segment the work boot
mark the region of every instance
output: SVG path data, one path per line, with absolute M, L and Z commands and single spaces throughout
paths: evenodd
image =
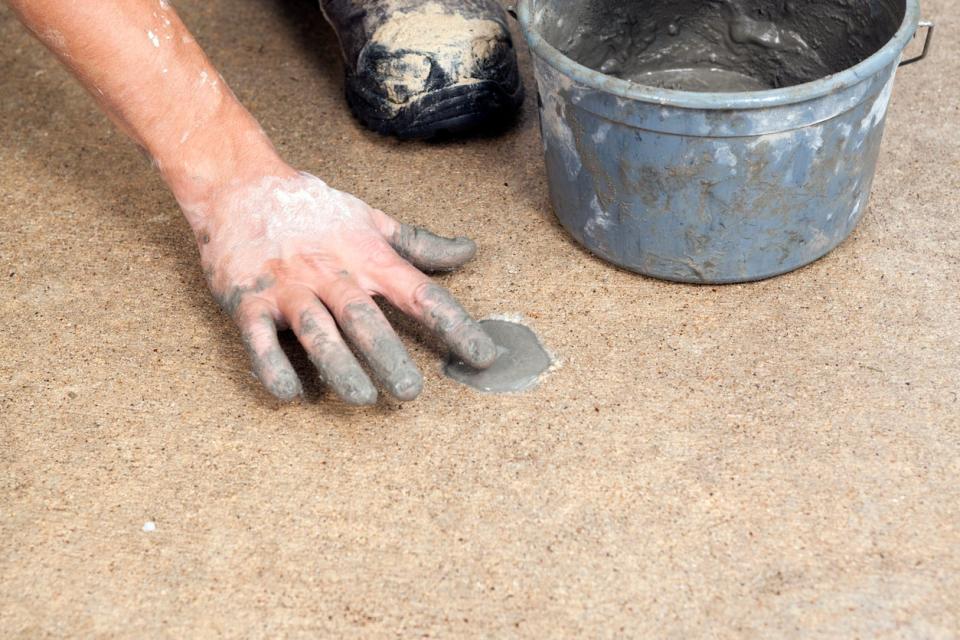
M 366 126 L 378 132 L 405 138 L 427 138 L 440 134 L 460 134 L 497 129 L 510 121 L 522 101 L 523 91 L 505 12 L 496 0 L 320 0 L 324 14 L 338 36 L 346 67 L 346 98 L 354 114 Z

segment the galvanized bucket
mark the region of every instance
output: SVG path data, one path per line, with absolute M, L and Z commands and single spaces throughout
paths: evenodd
M 779 89 L 732 93 L 701 93 L 644 86 L 595 71 L 568 58 L 544 38 L 537 24 L 545 8 L 558 13 L 566 0 L 521 0 L 518 18 L 533 55 L 539 92 L 541 129 L 552 204 L 563 226 L 593 253 L 627 269 L 666 280 L 696 283 L 730 283 L 757 280 L 789 272 L 826 255 L 850 234 L 867 206 L 896 68 L 925 56 L 933 25 L 919 22 L 918 0 L 906 0 L 902 24 L 887 44 L 857 65 L 814 81 Z M 901 63 L 901 55 L 921 24 L 929 28 L 923 54 Z

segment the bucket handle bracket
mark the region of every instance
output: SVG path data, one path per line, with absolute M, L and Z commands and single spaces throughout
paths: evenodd
M 932 21 L 920 21 L 918 24 L 918 32 L 920 28 L 926 28 L 925 38 L 922 50 L 920 54 L 911 58 L 901 61 L 899 65 L 901 67 L 918 62 L 927 57 L 932 42 L 935 25 Z

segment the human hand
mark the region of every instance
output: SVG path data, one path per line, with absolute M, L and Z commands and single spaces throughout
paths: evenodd
M 203 266 L 213 294 L 240 327 L 257 376 L 276 397 L 289 400 L 301 394 L 302 386 L 277 340 L 276 329 L 292 327 L 326 383 L 348 403 L 375 403 L 377 391 L 340 335 L 342 330 L 391 393 L 402 400 L 414 399 L 422 390 L 422 377 L 371 296 L 380 295 L 439 334 L 459 358 L 478 367 L 490 366 L 496 357 L 494 344 L 445 289 L 431 282 L 420 270 L 453 270 L 469 260 L 477 250 L 471 240 L 449 240 L 404 225 L 310 175 L 297 173 L 282 161 L 256 120 L 237 100 L 168 3 L 143 0 L 86 3 L 82 12 L 59 0 L 8 0 L 23 22 L 55 52 L 117 124 L 147 152 L 180 203 L 198 239 Z
M 392 396 L 410 401 L 420 394 L 424 379 L 372 297 L 380 295 L 436 333 L 458 357 L 479 369 L 491 365 L 497 356 L 493 342 L 446 289 L 431 281 L 422 271 L 443 271 L 456 269 L 474 257 L 476 245 L 466 238 L 448 239 L 401 223 L 350 195 L 334 189 L 315 176 L 291 171 L 224 189 L 205 205 L 183 206 L 197 236 L 203 266 L 212 294 L 240 328 L 257 377 L 276 398 L 289 401 L 302 393 L 301 383 L 277 340 L 277 329 L 292 328 L 325 383 L 347 403 L 362 405 L 375 403 L 378 392 L 342 337 L 347 337 Z

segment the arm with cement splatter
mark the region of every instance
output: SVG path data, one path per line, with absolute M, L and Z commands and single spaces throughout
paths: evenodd
M 318 178 L 295 170 L 281 159 L 254 118 L 236 99 L 166 0 L 85 1 L 45 0 L 6 0 L 24 23 L 80 80 L 116 124 L 146 150 L 172 190 L 197 238 L 203 268 L 214 296 L 240 328 L 258 378 L 272 394 L 285 401 L 300 396 L 302 385 L 277 340 L 277 329 L 292 328 L 325 381 L 344 401 L 366 405 L 376 401 L 377 391 L 343 339 L 345 335 L 363 355 L 374 373 L 397 399 L 414 399 L 422 389 L 422 376 L 372 297 L 380 295 L 436 332 L 459 357 L 480 368 L 491 364 L 496 356 L 494 344 L 449 292 L 432 282 L 422 271 L 454 270 L 472 258 L 477 247 L 468 239 L 446 239 L 403 224 L 348 194 L 333 189 Z

